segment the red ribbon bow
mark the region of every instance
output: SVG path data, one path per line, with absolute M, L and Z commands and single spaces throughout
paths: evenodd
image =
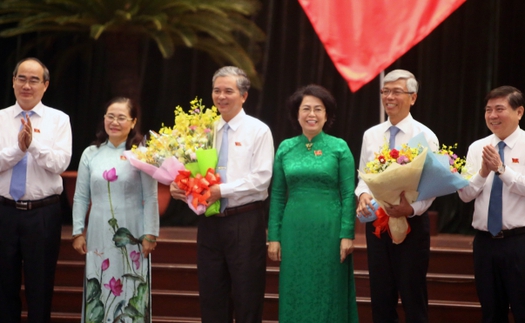
M 185 191 L 186 196 L 191 194 L 193 198 L 192 204 L 196 209 L 199 203 L 205 206 L 208 206 L 207 200 L 211 194 L 209 188 L 210 186 L 221 183 L 220 176 L 219 174 L 215 174 L 215 170 L 213 168 L 209 168 L 204 178 L 201 174 L 197 174 L 195 177 L 191 177 L 191 173 L 188 169 L 179 170 L 179 174 L 176 176 L 175 181 L 179 188 Z
M 390 237 L 391 239 L 392 237 L 388 224 L 389 222 L 389 218 L 388 214 L 384 211 L 382 207 L 379 207 L 376 211 L 375 213 L 377 217 L 377 218 L 373 223 L 373 225 L 375 229 L 373 233 L 376 237 L 381 238 L 381 234 L 387 230 Z M 411 230 L 411 228 L 409 224 L 407 230 L 406 234 L 408 235 L 408 234 Z

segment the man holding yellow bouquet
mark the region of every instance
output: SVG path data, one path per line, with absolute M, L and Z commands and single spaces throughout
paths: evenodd
M 244 112 L 243 105 L 247 98 L 250 82 L 244 71 L 236 67 L 227 66 L 218 70 L 213 77 L 212 99 L 221 116 L 216 127 L 217 134 L 215 138 L 219 155 L 217 169 L 223 183 L 212 185 L 210 189 L 211 196 L 207 200 L 209 205 L 220 199 L 221 203 L 221 213 L 208 217 L 202 217 L 199 222 L 197 242 L 198 246 L 198 257 L 199 294 L 202 323 L 231 322 L 233 308 L 236 323 L 262 323 L 262 312 L 264 300 L 266 261 L 266 218 L 262 203 L 268 196 L 268 189 L 273 171 L 274 150 L 272 134 L 268 126 Z M 173 182 L 170 187 L 171 196 L 177 199 L 185 200 L 185 193 Z
M 411 231 L 401 243 L 395 244 L 387 231 L 383 232 L 379 238 L 375 235 L 373 222 L 366 223 L 366 234 L 371 293 L 371 302 L 374 322 L 398 322 L 398 315 L 396 309 L 399 297 L 401 297 L 407 322 L 428 322 L 428 300 L 426 282 L 426 276 L 428 268 L 430 243 L 429 220 L 426 212 L 435 198 L 410 203 L 403 191 L 399 197 L 399 203 L 386 203 L 383 207 L 385 212 L 392 218 L 406 218 Z M 360 171 L 364 171 L 367 163 L 375 158 L 374 154 L 387 140 L 391 149 L 405 143 L 422 132 L 429 145 L 429 151 L 438 151 L 439 145 L 437 137 L 429 128 L 412 118 L 410 111 L 417 98 L 418 83 L 413 74 L 405 70 L 393 70 L 385 76 L 381 92 L 381 100 L 388 117 L 387 121 L 369 129 L 364 133 L 359 166 Z M 368 207 L 373 208 L 373 196 L 366 183 L 361 178 L 355 191 L 358 200 L 357 215 L 367 217 L 372 215 Z

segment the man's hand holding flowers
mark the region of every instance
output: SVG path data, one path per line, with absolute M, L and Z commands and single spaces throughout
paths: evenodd
M 176 199 L 183 201 L 183 202 L 187 203 L 187 198 L 186 193 L 184 190 L 180 189 L 176 182 L 172 182 L 170 185 L 170 193 L 173 198 Z
M 131 152 L 125 152 L 132 165 L 145 172 L 161 183 L 170 186 L 170 192 L 173 198 L 184 201 L 198 214 L 212 215 L 218 209 L 218 205 L 205 209 L 217 199 L 216 194 L 203 185 L 204 181 L 199 179 L 206 177 L 208 168 L 215 168 L 217 160 L 217 153 L 213 147 L 214 139 L 214 125 L 219 118 L 216 107 L 206 110 L 200 99 L 190 101 L 191 107 L 187 113 L 178 105 L 175 110 L 175 124 L 172 128 L 164 126 L 158 133 L 154 132 L 147 143 L 147 147 L 134 147 Z M 188 172 L 183 175 L 190 179 L 190 170 L 193 179 L 199 177 L 197 190 L 193 187 L 181 187 L 181 182 L 176 180 L 182 172 Z M 215 181 L 208 181 L 212 187 Z
M 172 198 L 183 201 L 183 202 L 187 203 L 187 199 L 186 192 L 178 187 L 178 185 L 174 182 L 173 181 L 170 185 L 170 193 L 172 197 Z M 210 196 L 206 201 L 208 205 L 213 204 L 213 203 L 221 198 L 219 186 L 220 185 L 217 184 L 210 186 L 209 191 L 210 189 Z
M 359 202 L 357 210 L 358 216 L 372 216 L 369 207 L 373 209 L 373 198 L 381 207 L 375 213 L 378 219 L 374 221 L 375 233 L 378 237 L 383 232 L 388 230 L 394 243 L 401 243 L 410 230 L 406 217 L 414 215 L 414 210 L 410 203 L 452 193 L 469 184 L 466 180 L 459 175 L 465 162 L 451 151 L 452 147 L 443 146 L 443 149 L 435 152 L 428 152 L 428 145 L 422 133 L 412 139 L 408 144 L 403 144 L 399 151 L 395 149 L 390 150 L 386 144 L 382 148 L 381 152 L 377 153 L 375 159 L 366 164 L 365 172 L 360 172 L 360 177 L 367 185 L 373 196 L 363 192 L 359 197 Z M 487 152 L 488 156 L 494 152 Z
M 375 213 L 372 211 L 376 209 L 375 208 L 373 202 L 373 198 L 370 194 L 366 193 L 362 193 L 359 197 L 359 198 L 356 210 L 357 215 L 367 218 L 371 217 L 375 217 Z
M 210 196 L 207 200 L 208 205 L 210 205 L 217 201 L 222 197 L 220 189 L 220 186 L 217 184 L 210 186 L 209 191 L 210 189 Z
M 402 242 L 407 234 L 410 232 L 410 228 L 405 218 L 414 215 L 414 210 L 410 203 L 405 196 L 405 192 L 401 191 L 399 198 L 399 204 L 392 204 L 385 201 L 383 202 L 383 206 L 378 208 L 378 206 L 373 204 L 373 197 L 367 193 L 360 194 L 357 210 L 357 214 L 366 218 L 373 217 L 371 220 L 366 222 L 374 221 L 374 234 L 379 237 L 381 233 L 388 230 L 393 242 L 398 244 Z M 377 209 L 374 214 L 370 211 Z
M 387 214 L 391 217 L 395 218 L 406 217 L 410 216 L 414 214 L 414 210 L 409 202 L 405 196 L 405 192 L 403 191 L 400 195 L 400 202 L 398 205 L 394 205 L 387 202 L 385 202 L 384 209 Z
M 384 209 L 387 214 L 392 217 L 397 218 L 404 216 L 406 217 L 414 214 L 414 210 L 406 198 L 403 190 L 400 195 L 400 205 L 395 205 L 385 202 Z M 360 195 L 357 207 L 357 214 L 366 218 L 374 216 L 371 210 L 375 210 L 378 206 L 373 204 L 373 198 L 369 193 L 364 193 Z
M 212 194 L 210 188 L 221 183 L 220 175 L 215 173 L 214 169 L 210 167 L 203 176 L 200 172 L 200 167 L 198 173 L 195 173 L 189 170 L 179 170 L 179 173 L 176 177 L 173 184 L 175 184 L 171 189 L 174 195 L 174 198 L 183 199 L 181 195 L 184 191 L 184 196 L 188 204 L 198 215 L 206 211 L 214 211 L 211 214 L 205 213 L 209 216 L 217 213 L 221 204 L 216 204 L 214 210 L 207 209 L 212 203 L 209 202 Z

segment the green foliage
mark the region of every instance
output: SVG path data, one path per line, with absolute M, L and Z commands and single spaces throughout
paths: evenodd
M 112 218 L 108 220 L 108 224 L 114 229 L 112 230 L 116 230 L 118 227 L 118 222 L 113 216 Z
M 101 285 L 97 278 L 92 278 L 87 280 L 85 291 L 86 295 L 86 321 L 91 323 L 99 323 L 103 322 L 104 316 L 104 305 L 100 299 L 101 293 Z
M 101 293 L 101 285 L 98 279 L 94 278 L 92 278 L 87 280 L 86 287 L 86 295 L 85 295 L 87 302 L 89 302 L 100 297 Z
M 260 6 L 259 0 L 4 0 L 0 5 L 0 23 L 7 26 L 0 33 L 0 37 L 8 37 L 37 32 L 51 33 L 56 35 L 78 33 L 87 35 L 96 41 L 105 33 L 115 33 L 132 34 L 138 37 L 146 37 L 154 41 L 164 58 L 171 57 L 179 45 L 205 51 L 218 63 L 229 62 L 245 70 L 249 76 L 254 77 L 254 86 L 259 86 L 253 61 L 259 51 L 255 43 L 264 40 L 265 36 L 262 31 L 249 17 L 257 12 Z M 250 43 L 250 47 L 255 49 L 249 53 L 244 48 L 245 43 Z
M 144 283 L 141 283 L 136 290 L 136 294 L 130 299 L 129 304 L 129 305 L 137 310 L 137 312 L 141 313 L 145 313 L 149 305 L 149 289 L 148 284 Z
M 133 323 L 140 323 L 149 322 L 149 288 L 147 283 L 141 283 L 135 291 L 134 296 L 130 299 L 128 304 L 124 308 L 121 314 L 117 314 L 122 311 L 121 310 L 124 305 L 124 303 L 115 310 L 114 316 L 115 318 L 114 322 L 122 320 L 125 318 L 131 318 Z
M 122 277 L 133 281 L 140 284 L 145 283 L 146 283 L 146 281 L 144 277 L 140 275 L 132 274 L 124 274 Z
M 135 245 L 139 243 L 140 243 L 140 241 L 134 237 L 132 233 L 126 228 L 119 228 L 114 235 L 113 240 L 115 242 L 115 246 L 119 248 L 123 248 L 124 247 L 128 244 Z
M 98 299 L 96 299 L 91 301 L 86 304 L 86 322 L 89 323 L 102 323 L 104 320 L 104 304 Z

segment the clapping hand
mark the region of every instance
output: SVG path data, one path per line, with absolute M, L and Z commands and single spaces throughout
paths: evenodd
M 26 152 L 30 145 L 32 141 L 32 125 L 29 116 L 26 116 L 26 119 L 24 118 L 21 119 L 22 127 L 18 135 L 18 144 L 20 149 L 24 152 Z

